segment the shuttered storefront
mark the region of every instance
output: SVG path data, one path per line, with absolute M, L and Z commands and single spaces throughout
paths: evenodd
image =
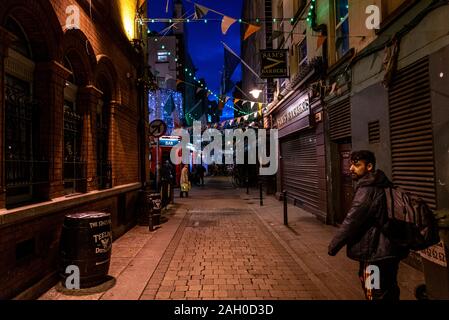
M 399 71 L 395 77 L 389 92 L 391 143 L 393 182 L 420 196 L 428 203 L 431 208 L 436 209 L 435 167 L 434 158 L 432 124 L 431 95 L 429 73 L 429 60 L 425 58 Z
M 330 137 L 333 141 L 351 137 L 351 115 L 350 100 L 349 96 L 335 102 L 331 101 L 328 104 L 328 110 L 330 133 Z
M 296 204 L 312 212 L 319 212 L 319 187 L 318 183 L 319 177 L 316 147 L 316 139 L 315 130 L 308 130 L 281 141 L 282 171 L 282 189 L 287 191 L 289 199 L 293 199 Z

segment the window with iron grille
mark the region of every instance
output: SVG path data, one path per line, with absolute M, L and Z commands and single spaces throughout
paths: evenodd
M 338 60 L 344 56 L 349 50 L 349 9 L 348 0 L 335 0 L 335 15 L 336 21 L 335 19 L 336 41 L 336 59 Z
M 370 144 L 379 143 L 380 141 L 380 123 L 377 119 L 377 121 L 369 122 L 368 125 L 368 132 L 369 142 Z
M 66 194 L 76 193 L 84 191 L 83 187 L 86 180 L 86 163 L 82 161 L 81 154 L 82 126 L 82 117 L 77 113 L 75 108 L 76 104 L 73 102 L 66 100 L 64 102 L 64 180 L 64 187 Z
M 96 125 L 97 129 L 97 144 L 96 142 L 97 150 L 97 178 L 98 188 L 101 189 L 112 188 L 112 167 L 111 163 L 108 159 L 108 139 L 109 127 L 108 122 L 109 118 L 109 114 L 104 106 L 104 101 L 101 99 L 97 107 Z
M 31 90 L 31 84 L 27 82 L 6 74 L 5 78 L 6 82 L 5 89 L 5 162 L 6 196 L 6 207 L 14 207 L 38 200 L 35 196 L 35 191 L 39 184 L 43 184 L 48 183 L 48 163 L 40 154 L 38 149 L 39 143 L 37 143 L 39 129 L 38 106 L 30 94 Z

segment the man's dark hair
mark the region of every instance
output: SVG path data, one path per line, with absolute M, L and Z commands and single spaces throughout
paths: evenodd
M 372 164 L 374 170 L 376 166 L 376 159 L 374 153 L 370 151 L 366 150 L 359 150 L 361 151 L 356 151 L 352 152 L 351 157 L 351 162 L 356 163 L 361 160 L 365 161 L 366 165 L 370 163 Z

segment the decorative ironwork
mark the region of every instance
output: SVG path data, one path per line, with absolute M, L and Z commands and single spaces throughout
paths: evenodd
M 6 201 L 8 207 L 15 206 L 19 204 L 34 201 L 35 193 L 35 187 L 38 185 L 47 184 L 49 180 L 49 163 L 39 152 L 38 126 L 39 122 L 38 115 L 38 104 L 29 93 L 30 91 L 30 84 L 26 82 L 7 75 L 6 77 L 5 94 L 5 156 L 4 161 L 5 169 Z
M 82 192 L 84 188 L 86 179 L 87 165 L 86 163 L 81 157 L 82 117 L 73 110 L 73 105 L 72 103 L 65 101 L 64 120 L 64 187 L 67 193 Z

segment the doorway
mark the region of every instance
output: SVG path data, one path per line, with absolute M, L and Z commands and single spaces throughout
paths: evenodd
M 340 186 L 339 187 L 340 193 L 339 200 L 340 202 L 339 209 L 336 215 L 336 223 L 342 223 L 351 207 L 354 192 L 353 188 L 353 184 L 350 169 L 350 159 L 352 147 L 352 143 L 346 143 L 344 144 L 338 144 L 339 166 L 339 172 L 338 170 Z

